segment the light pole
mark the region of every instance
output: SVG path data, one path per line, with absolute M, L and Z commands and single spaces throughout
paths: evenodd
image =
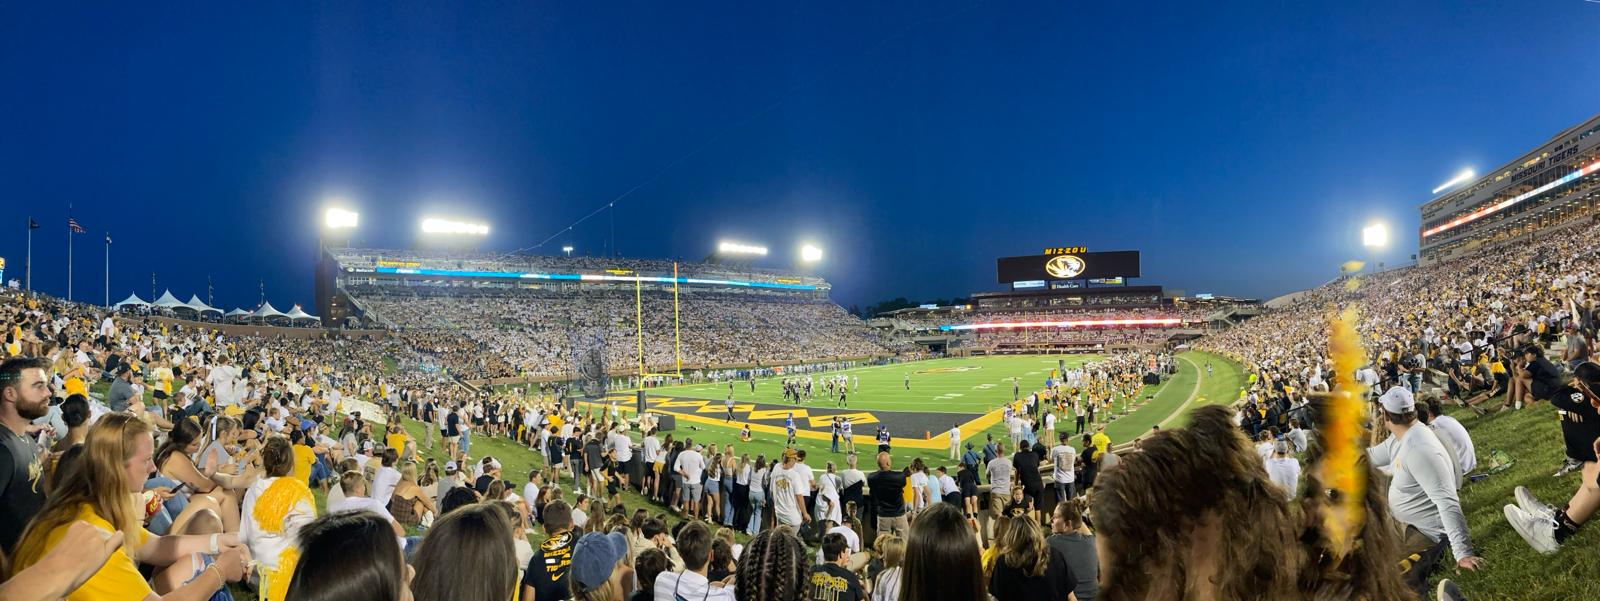
M 564 252 L 567 258 L 570 258 L 572 251 L 573 253 L 574 247 L 571 245 L 564 245 L 561 250 Z
M 1387 228 L 1385 224 L 1380 222 L 1374 222 L 1362 229 L 1362 244 L 1368 251 L 1370 259 L 1388 245 L 1389 239 Z M 1377 268 L 1375 264 L 1369 273 L 1377 273 Z

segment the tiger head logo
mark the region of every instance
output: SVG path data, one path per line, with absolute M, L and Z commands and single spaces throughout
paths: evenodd
M 1080 258 L 1074 255 L 1057 255 L 1049 259 L 1045 266 L 1045 271 L 1054 278 L 1063 280 L 1076 278 L 1085 271 L 1085 262 Z

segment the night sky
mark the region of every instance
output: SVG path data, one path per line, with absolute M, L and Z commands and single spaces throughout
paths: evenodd
M 1144 282 L 1203 293 L 1265 297 L 1326 282 L 1342 260 L 1363 257 L 1358 230 L 1372 218 L 1389 221 L 1397 242 L 1381 259 L 1395 265 L 1416 251 L 1417 208 L 1432 188 L 1467 166 L 1486 172 L 1600 110 L 1600 2 L 1553 0 L 1534 3 L 1189 2 L 623 3 L 278 3 L 252 11 L 217 3 L 67 7 L 57 3 L 4 3 L 0 12 L 0 250 L 7 279 L 22 278 L 26 219 L 34 217 L 34 286 L 65 295 L 68 203 L 88 234 L 76 237 L 76 299 L 102 300 L 102 234 L 113 235 L 111 301 L 150 290 L 150 271 L 184 300 L 215 279 L 217 305 L 254 306 L 262 278 L 274 305 L 310 304 L 317 228 L 325 197 L 343 195 L 364 219 L 356 240 L 368 246 L 409 247 L 423 213 L 487 220 L 494 229 L 481 248 L 507 250 L 533 245 L 627 191 L 614 207 L 539 250 L 603 254 L 615 228 L 615 249 L 628 256 L 703 258 L 719 237 L 766 244 L 774 250 L 763 266 L 789 267 L 802 240 L 815 240 L 829 255 L 817 270 L 835 283 L 834 300 L 849 306 L 900 296 L 930 299 L 996 289 L 993 258 L 1067 245 L 1144 251 Z

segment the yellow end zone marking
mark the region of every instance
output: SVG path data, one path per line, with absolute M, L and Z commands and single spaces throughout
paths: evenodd
M 879 421 L 872 413 L 859 412 L 861 413 L 838 414 L 823 416 L 813 416 L 809 417 L 809 425 L 812 427 L 825 427 L 830 425 L 835 418 L 849 418 L 852 424 L 875 423 Z
M 789 410 L 753 410 L 749 412 L 747 419 L 752 420 L 775 419 L 782 419 L 786 418 L 792 413 L 795 418 L 805 418 L 810 416 L 805 409 L 796 409 Z
M 725 414 L 727 410 L 726 405 L 717 405 L 707 404 L 696 409 L 694 413 L 720 413 Z M 753 404 L 740 404 L 736 403 L 732 409 L 737 412 L 751 412 L 755 409 Z

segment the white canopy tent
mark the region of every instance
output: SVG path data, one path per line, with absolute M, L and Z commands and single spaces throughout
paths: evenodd
M 296 305 L 285 315 L 292 320 L 298 321 L 301 320 L 318 320 L 319 318 L 304 312 L 299 305 Z
M 190 300 L 186 304 L 187 307 L 201 313 L 210 312 L 220 314 L 224 313 L 219 309 L 215 308 L 208 305 L 199 299 L 197 295 L 192 295 Z
M 249 315 L 249 317 L 258 319 L 279 318 L 285 318 L 289 316 L 277 310 L 268 302 L 264 302 L 263 305 Z
M 249 311 L 245 310 L 241 308 L 237 308 L 231 311 L 230 311 L 225 314 L 226 317 L 247 317 L 253 314 Z
M 136 293 L 131 293 L 129 297 L 114 305 L 115 308 L 121 308 L 125 306 L 144 307 L 150 306 L 150 303 L 144 301 L 137 296 Z
M 151 304 L 156 307 L 168 309 L 185 308 L 190 308 L 190 307 L 172 295 L 170 290 L 166 290 L 158 299 Z

